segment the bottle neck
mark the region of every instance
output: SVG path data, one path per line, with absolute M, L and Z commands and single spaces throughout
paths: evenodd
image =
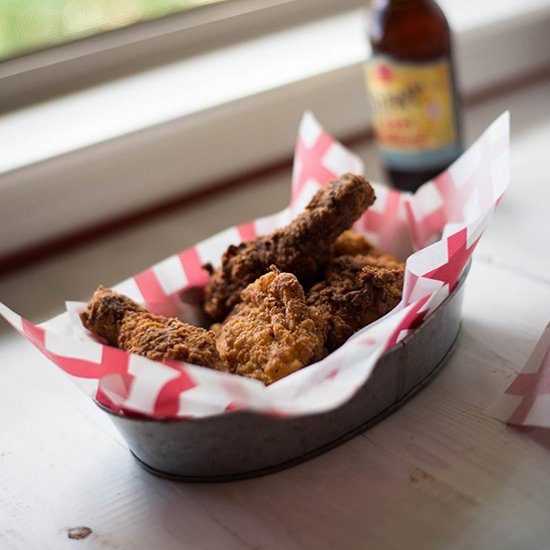
M 444 14 L 434 0 L 373 0 L 372 13 L 369 29 L 369 36 L 374 54 L 385 53 L 397 59 L 413 61 L 428 61 L 444 56 L 451 56 L 450 29 Z

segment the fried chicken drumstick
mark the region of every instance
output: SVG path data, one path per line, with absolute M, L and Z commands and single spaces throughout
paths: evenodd
M 170 318 L 150 313 L 140 305 L 123 295 L 100 286 L 94 294 L 86 309 L 79 315 L 85 328 L 104 339 L 111 345 L 158 361 L 173 360 L 182 361 L 219 370 L 227 370 L 216 348 L 215 335 L 210 331 L 187 324 L 176 318 Z
M 326 350 L 330 353 L 343 344 L 353 333 L 386 314 L 398 304 L 402 296 L 404 269 L 402 262 L 391 256 L 389 261 L 383 256 L 351 255 L 344 255 L 333 258 L 325 270 L 325 279 L 312 287 L 307 296 L 307 303 L 318 308 L 327 323 L 327 338 L 325 344 Z
M 257 379 L 268 385 L 324 357 L 325 322 L 315 307 L 311 307 L 306 304 L 304 290 L 295 276 L 289 273 L 280 273 L 274 266 L 272 271 L 262 276 L 246 288 L 242 293 L 242 300 L 218 330 L 218 347 L 221 357 L 227 362 L 230 372 Z
M 230 246 L 223 255 L 221 268 L 215 270 L 210 266 L 205 266 L 212 273 L 205 290 L 205 310 L 214 320 L 223 320 L 231 310 L 240 300 L 241 291 L 249 284 L 268 271 L 271 264 L 275 265 L 282 271 L 294 274 L 300 283 L 307 288 L 315 281 L 321 269 L 328 261 L 332 244 L 341 233 L 350 227 L 375 200 L 375 195 L 371 186 L 363 177 L 347 173 L 339 179 L 331 182 L 316 193 L 303 213 L 287 226 L 268 235 L 236 246 Z

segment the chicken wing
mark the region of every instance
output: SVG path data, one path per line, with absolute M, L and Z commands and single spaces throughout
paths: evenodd
M 85 328 L 104 339 L 111 345 L 158 361 L 173 360 L 182 361 L 219 370 L 227 370 L 216 348 L 215 334 L 210 331 L 187 324 L 176 318 L 170 318 L 149 313 L 145 308 L 123 295 L 100 286 L 94 294 L 86 309 L 79 315 Z
M 222 325 L 218 327 L 218 349 L 223 360 L 227 362 L 230 372 L 259 380 L 266 384 L 270 384 L 324 357 L 325 322 L 315 307 L 311 307 L 306 304 L 304 290 L 295 276 L 289 273 L 282 273 L 273 266 L 272 271 L 262 276 L 242 292 L 242 302 L 238 304 Z
M 378 257 L 363 255 L 335 257 L 326 268 L 325 279 L 312 287 L 307 296 L 307 304 L 318 307 L 327 323 L 327 335 L 325 346 L 329 353 L 339 347 L 356 331 L 386 314 L 398 304 L 402 296 L 404 268 L 393 263 L 387 264 Z
M 342 232 L 350 227 L 375 200 L 375 194 L 369 183 L 363 177 L 347 173 L 339 179 L 331 182 L 316 193 L 305 210 L 289 225 L 266 236 L 235 246 L 230 246 L 222 257 L 221 268 L 214 270 L 211 265 L 204 266 L 212 273 L 205 290 L 205 311 L 215 320 L 223 320 L 240 299 L 241 290 L 268 271 L 270 265 L 275 265 L 282 271 L 294 274 L 302 285 L 309 287 L 316 279 L 329 258 L 331 245 Z

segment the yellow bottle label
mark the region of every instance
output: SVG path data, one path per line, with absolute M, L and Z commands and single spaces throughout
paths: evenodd
M 450 64 L 446 58 L 434 62 L 418 64 L 400 63 L 384 56 L 378 56 L 371 59 L 366 66 L 366 84 L 370 95 L 373 125 L 378 144 L 386 165 L 400 169 L 421 169 L 453 161 L 460 153 L 460 143 L 457 129 Z

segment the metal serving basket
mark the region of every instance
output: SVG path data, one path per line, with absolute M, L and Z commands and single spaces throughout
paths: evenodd
M 351 399 L 336 409 L 324 413 L 283 419 L 255 412 L 236 411 L 210 417 L 185 420 L 153 420 L 130 417 L 114 413 L 98 404 L 107 413 L 128 444 L 130 450 L 142 467 L 153 474 L 175 480 L 195 482 L 214 482 L 244 479 L 264 475 L 288 468 L 317 456 L 341 444 L 369 428 L 396 410 L 433 379 L 451 352 L 459 334 L 463 294 L 468 267 L 454 290 L 417 330 L 381 357 L 369 379 Z

